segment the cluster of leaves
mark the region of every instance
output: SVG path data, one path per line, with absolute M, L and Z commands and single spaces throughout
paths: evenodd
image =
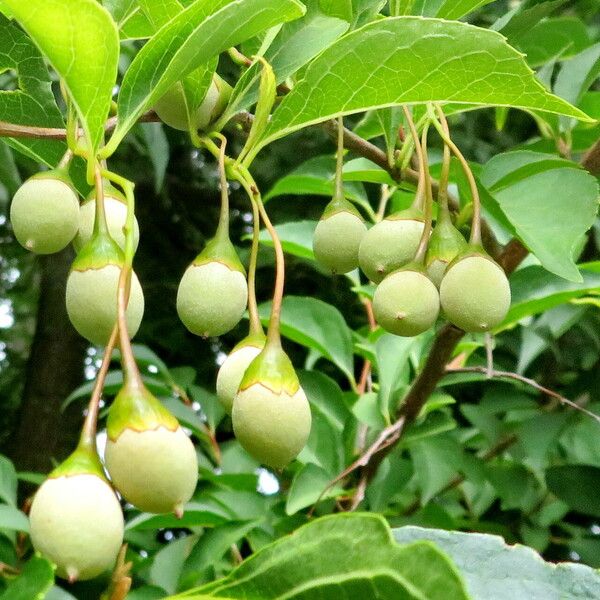
M 377 144 L 388 158 L 394 156 L 400 113 L 393 104 L 446 101 L 457 142 L 470 150 L 488 224 L 502 245 L 516 236 L 532 253 L 511 278 L 512 308 L 495 334 L 494 369 L 533 379 L 599 414 L 598 382 L 600 265 L 597 240 L 588 231 L 596 222 L 598 191 L 595 178 L 576 161 L 598 138 L 600 127 L 583 116 L 600 117 L 600 93 L 593 86 L 600 70 L 600 45 L 585 20 L 586 8 L 561 1 L 528 1 L 512 9 L 479 1 L 391 1 L 396 14 L 459 19 L 478 9 L 469 18 L 506 36 L 454 22 L 381 18 L 382 0 L 312 0 L 301 4 L 292 0 L 164 2 L 104 0 L 118 27 L 124 76 L 119 90 L 116 141 L 126 140 L 115 159 L 126 163 L 131 154 L 148 153 L 157 190 L 166 177 L 169 147 L 161 126 L 147 126 L 124 138 L 139 117 L 184 71 L 201 82 L 216 69 L 215 56 L 237 43 L 247 56 L 262 54 L 272 66 L 279 84 L 288 83 L 293 89 L 279 105 L 257 147 L 256 169 L 270 189 L 266 196 L 289 260 L 289 294 L 284 301 L 281 331 L 297 361 L 304 361 L 300 379 L 311 404 L 314 425 L 307 445 L 295 463 L 281 475 L 262 469 L 231 437 L 231 424 L 213 393 L 214 365 L 168 367 L 147 345 L 134 347 L 147 384 L 200 443 L 200 482 L 183 520 L 127 510 L 126 538 L 134 582 L 130 599 L 147 600 L 192 589 L 182 597 L 339 597 L 342 589 L 352 596 L 451 598 L 553 597 L 586 598 L 599 596 L 597 576 L 585 567 L 544 565 L 525 548 L 508 549 L 496 538 L 413 527 L 489 532 L 534 548 L 550 559 L 572 559 L 600 567 L 598 421 L 546 397 L 517 379 L 489 380 L 485 373 L 449 373 L 378 467 L 360 499 L 362 469 L 329 486 L 395 420 L 405 395 L 429 354 L 434 332 L 405 340 L 370 328 L 360 311 L 374 291 L 352 274 L 339 283 L 338 304 L 312 254 L 312 235 L 325 200 L 332 195 L 335 160 L 321 148 L 308 160 L 281 173 L 282 159 L 267 144 L 342 112 L 362 114 L 351 120 L 354 133 Z M 18 15 L 71 92 L 92 144 L 100 145 L 117 71 L 117 29 L 89 2 L 73 3 L 73 21 L 53 20 L 52 6 L 3 0 L 0 9 Z M 0 462 L 0 530 L 7 599 L 97 597 L 107 581 L 55 588 L 52 565 L 31 555 L 26 539 L 27 521 L 16 502 L 17 474 L 8 460 Z M 0 118 L 15 124 L 64 127 L 49 72 L 38 49 L 17 25 L 0 16 L 2 89 L 18 88 L 0 97 Z M 347 197 L 366 212 L 374 211 L 382 185 L 387 187 L 390 211 L 407 207 L 415 187 L 364 157 L 352 157 L 343 169 Z M 238 78 L 222 123 L 256 103 L 261 68 L 257 62 Z M 65 150 L 63 141 L 8 138 L 8 146 L 41 164 L 55 166 Z M 486 365 L 485 338 L 475 335 L 464 338 L 454 352 L 453 367 Z M 470 217 L 469 188 L 457 164 L 451 174 L 459 225 Z M 308 523 L 312 506 L 318 516 L 348 508 L 356 497 L 362 510 L 383 515 L 401 544 L 430 539 L 407 547 L 394 544 L 383 520 L 375 515 L 338 515 Z M 0 181 L 10 194 L 20 178 L 11 150 L 2 143 Z M 18 264 L 21 286 L 32 263 L 8 254 L 2 257 L 2 285 L 13 286 L 7 275 Z M 73 39 L 73 51 L 91 71 L 77 70 L 61 54 L 60 39 Z M 120 370 L 110 372 L 104 393 L 110 398 L 123 383 Z M 30 338 L 20 314 L 9 331 L 12 341 Z M 64 404 L 83 403 L 92 389 L 88 383 L 72 393 Z M 104 72 L 91 72 L 98 59 L 85 53 L 105 52 Z M 296 154 L 291 140 L 272 145 L 279 153 Z M 189 357 L 171 350 L 172 365 L 189 365 Z M 529 115 L 523 123 L 510 107 L 527 109 Z M 32 311 L 32 299 L 20 292 L 20 301 Z M 270 268 L 271 256 L 264 252 L 262 272 Z M 373 375 L 357 382 L 365 364 Z M 480 116 L 473 107 L 497 105 Z M 270 303 L 263 303 L 260 314 L 267 321 Z M 32 166 L 17 157 L 22 173 Z M 261 232 L 264 247 L 272 245 L 266 232 Z M 80 189 L 87 187 L 80 164 Z M 172 148 L 182 141 L 169 133 Z M 138 40 L 153 38 L 139 51 Z M 150 326 L 145 339 L 154 347 Z M 507 593 L 508 575 L 516 587 Z M 432 160 L 435 177 L 440 160 Z

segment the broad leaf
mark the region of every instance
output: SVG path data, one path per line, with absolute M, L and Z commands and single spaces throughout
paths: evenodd
M 546 482 L 550 491 L 569 506 L 572 510 L 596 517 L 600 517 L 600 498 L 597 493 L 600 485 L 600 468 L 595 466 L 581 465 L 563 465 L 561 466 L 553 466 L 546 470 Z M 600 432 L 600 427 L 596 429 Z
M 17 475 L 13 464 L 9 459 L 2 455 L 0 455 L 0 500 L 16 508 L 17 498 Z
M 501 537 L 493 535 L 436 530 L 410 526 L 393 529 L 393 535 L 398 542 L 403 543 L 426 540 L 433 542 L 448 554 L 454 561 L 465 578 L 467 588 L 472 600 L 547 600 L 551 599 L 572 600 L 587 600 L 600 596 L 600 576 L 598 572 L 586 566 L 567 562 L 555 564 L 544 562 L 534 550 L 522 545 L 508 546 Z
M 393 542 L 387 523 L 382 517 L 370 514 L 353 514 L 349 513 L 321 518 L 298 529 L 293 533 L 264 548 L 248 559 L 227 577 L 177 597 L 197 600 L 202 597 L 279 599 L 290 598 L 318 598 L 322 600 L 338 600 L 342 598 L 378 598 L 382 600 L 397 600 L 401 598 L 419 598 L 431 600 L 457 600 L 468 598 L 458 574 L 449 560 L 430 543 L 419 543 L 401 547 Z
M 324 51 L 308 68 L 304 77 L 276 110 L 263 140 L 264 145 L 303 127 L 323 121 L 340 114 L 349 114 L 402 103 L 455 102 L 476 105 L 512 106 L 561 114 L 589 121 L 586 115 L 563 100 L 547 92 L 537 80 L 519 53 L 507 45 L 503 37 L 495 32 L 476 28 L 462 23 L 410 17 L 381 19 L 347 35 Z
M 15 531 L 29 532 L 29 520 L 25 514 L 13 506 L 5 505 L 0 505 L 0 529 L 5 529 Z
M 325 470 L 314 464 L 308 463 L 303 466 L 295 475 L 288 493 L 286 503 L 286 514 L 292 515 L 305 508 L 315 503 L 332 478 Z M 340 484 L 330 487 L 321 499 L 332 498 L 345 493 L 344 489 Z
M 177 81 L 228 48 L 237 44 L 276 24 L 300 17 L 303 13 L 303 6 L 296 0 L 197 0 L 168 23 L 145 45 L 132 62 L 124 77 L 118 99 L 119 123 L 109 143 L 109 149 L 113 150 L 142 113 L 167 91 Z
M 109 113 L 113 88 L 116 82 L 119 53 L 119 40 L 117 28 L 109 13 L 96 0 L 54 0 L 50 3 L 46 0 L 4 0 L 22 26 L 47 57 L 53 67 L 64 82 L 74 103 L 91 150 L 97 149 L 103 140 L 105 122 Z
M 473 11 L 486 5 L 494 1 L 495 0 L 444 0 L 437 12 L 435 16 L 445 19 L 459 19 Z
M 286 296 L 283 301 L 281 320 L 281 331 L 282 335 L 309 348 L 313 348 L 337 365 L 350 381 L 354 381 L 352 343 L 350 329 L 338 309 L 320 300 L 308 297 Z M 266 324 L 270 314 L 271 303 L 264 303 L 259 308 L 261 318 Z
M 52 587 L 54 583 L 54 569 L 48 560 L 35 556 L 27 561 L 20 575 L 9 584 L 4 592 L 0 596 L 0 600 L 44 600 L 48 592 Z
M 312 242 L 313 236 L 317 223 L 316 221 L 301 221 L 281 224 L 275 227 L 285 252 L 309 260 L 314 260 L 314 255 L 312 247 Z M 261 243 L 269 247 L 273 247 L 273 241 L 267 230 L 261 230 L 259 239 Z M 252 238 L 249 234 L 248 238 Z

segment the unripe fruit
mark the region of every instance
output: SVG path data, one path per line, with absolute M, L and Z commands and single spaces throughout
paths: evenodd
M 418 248 L 424 227 L 424 220 L 421 211 L 413 209 L 408 209 L 390 216 L 373 226 L 363 237 L 359 250 L 359 263 L 361 269 L 369 279 L 375 283 L 381 282 L 385 276 L 412 261 Z
M 300 386 L 291 362 L 281 348 L 272 348 L 267 345 L 246 371 L 238 392 L 234 400 L 232 416 L 234 432 L 238 440 L 245 450 L 262 463 L 273 468 L 281 469 L 294 459 L 306 444 L 311 429 L 311 415 L 309 403 L 304 392 Z
M 313 240 L 313 250 L 317 261 L 334 273 L 344 274 L 358 268 L 358 253 L 361 242 L 367 230 L 364 222 L 360 215 L 352 205 L 344 199 L 334 199 L 325 210 L 315 230 Z
M 438 222 L 434 228 L 431 236 L 429 242 L 426 259 L 427 274 L 437 287 L 439 287 L 448 265 L 460 254 L 466 249 L 467 245 L 466 241 L 458 229 L 453 225 L 447 212 L 442 212 Z
M 204 99 L 202 103 L 196 110 L 193 116 L 193 128 L 198 129 L 205 129 L 221 115 L 230 97 L 232 89 L 225 81 L 215 74 Z M 154 109 L 161 120 L 170 127 L 183 131 L 188 131 L 188 114 L 183 86 L 181 82 L 177 82 L 156 102 Z
M 448 268 L 442 280 L 440 287 L 440 299 L 444 313 L 453 324 L 467 332 L 482 332 L 490 330 L 500 324 L 504 319 L 510 307 L 511 299 L 510 287 L 506 276 L 502 268 L 483 252 L 472 251 L 457 258 Z
M 47 171 L 34 176 L 21 185 L 15 194 L 10 209 L 10 218 L 15 236 L 23 247 L 38 254 L 48 254 L 60 251 L 70 243 L 77 232 L 79 221 L 79 205 L 77 196 L 66 174 L 59 171 Z
M 90 579 L 113 567 L 123 539 L 124 524 L 120 505 L 113 491 L 107 482 L 96 475 L 88 474 L 79 474 L 47 479 L 38 490 L 31 506 L 30 517 L 32 542 L 36 550 L 57 565 L 57 575 L 72 580 L 85 580 Z
M 203 337 L 218 336 L 230 330 L 241 320 L 247 305 L 248 291 L 244 270 L 231 243 L 228 238 L 213 238 L 202 252 L 185 272 L 180 282 L 177 295 L 177 310 L 179 317 L 190 332 Z
M 117 319 L 117 293 L 123 258 L 120 250 L 113 240 L 105 236 L 95 238 L 84 247 L 75 260 L 67 280 L 66 293 L 66 305 L 69 319 L 79 334 L 95 345 L 105 345 L 109 339 Z M 140 326 L 144 311 L 144 296 L 137 276 L 132 272 L 130 297 L 126 311 L 126 317 L 130 338 L 135 335 Z
M 104 207 L 109 234 L 121 249 L 125 250 L 125 235 L 123 229 L 126 223 L 127 209 L 126 200 L 118 191 L 111 187 L 105 187 Z M 78 251 L 91 240 L 94 226 L 95 216 L 95 196 L 91 195 L 86 201 L 81 204 L 79 211 L 79 230 L 73 242 L 74 247 Z M 134 216 L 134 250 L 137 249 L 139 241 L 139 226 L 136 218 Z
M 193 495 L 198 480 L 198 465 L 196 452 L 193 443 L 181 428 L 178 422 L 147 389 L 129 389 L 125 386 L 118 394 L 110 410 L 107 424 L 108 438 L 105 453 L 105 464 L 114 485 L 125 499 L 142 511 L 161 513 L 173 512 L 178 516 L 183 515 L 183 506 Z
M 386 331 L 401 336 L 414 336 L 424 332 L 434 325 L 439 314 L 440 304 L 438 290 L 431 280 L 421 271 L 417 268 L 413 269 L 410 266 L 387 276 L 377 287 L 373 299 L 373 309 L 376 320 Z
M 260 353 L 264 346 L 265 340 L 264 336 L 249 336 L 236 345 L 220 368 L 217 376 L 216 385 L 216 390 L 218 398 L 228 414 L 231 414 L 234 400 L 239 388 L 244 375 L 247 369 L 252 362 Z

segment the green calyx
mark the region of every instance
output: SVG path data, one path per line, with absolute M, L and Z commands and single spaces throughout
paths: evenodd
M 29 180 L 45 180 L 50 179 L 59 181 L 70 187 L 77 196 L 76 189 L 69 175 L 67 170 L 63 169 L 51 169 L 53 170 L 43 171 L 39 172 L 30 177 Z
M 476 244 L 466 243 L 461 252 L 455 256 L 448 266 L 448 270 L 453 266 L 462 260 L 471 257 L 480 257 L 489 260 L 492 264 L 497 264 L 494 260 L 485 250 L 481 245 Z
M 127 205 L 127 200 L 124 194 L 117 189 L 108 182 L 104 182 L 103 190 L 105 195 L 103 196 L 112 198 L 126 205 Z M 84 202 L 88 202 L 95 201 L 96 197 L 96 193 L 93 189 L 88 195 Z
M 458 229 L 454 226 L 449 217 L 443 212 L 432 232 L 429 242 L 426 263 L 428 266 L 433 260 L 438 260 L 449 263 L 467 249 L 467 243 L 465 239 Z
M 107 482 L 101 462 L 96 451 L 81 442 L 74 452 L 51 472 L 48 477 L 53 478 L 85 474 L 91 474 L 99 477 L 103 480 Z
M 265 345 L 267 339 L 264 333 L 262 332 L 251 333 L 235 345 L 231 352 L 232 353 L 242 348 L 247 347 L 253 347 L 263 349 Z
M 321 217 L 321 221 L 327 219 L 340 212 L 346 212 L 356 216 L 357 217 L 362 220 L 363 219 L 360 213 L 352 203 L 342 196 L 336 195 L 326 206 Z
M 107 421 L 107 431 L 110 439 L 115 442 L 120 434 L 127 429 L 139 432 L 153 430 L 162 427 L 174 431 L 179 427 L 179 422 L 146 387 L 126 383 L 116 396 L 110 409 Z
M 240 385 L 240 390 L 244 390 L 258 384 L 267 388 L 278 395 L 284 392 L 291 396 L 297 392 L 300 386 L 298 378 L 292 363 L 287 355 L 278 344 L 271 344 L 267 344 L 260 354 L 256 357 L 247 369 Z
M 386 217 L 386 220 L 394 221 L 395 220 L 411 220 L 425 222 L 425 216 L 422 210 L 418 208 L 412 206 L 408 208 L 397 212 L 390 215 Z
M 124 256 L 122 251 L 113 239 L 107 233 L 99 232 L 91 238 L 87 245 L 86 243 L 77 255 L 72 265 L 72 270 L 85 271 L 92 269 L 100 269 L 108 265 L 122 266 L 124 262 Z
M 208 241 L 205 247 L 199 255 L 193 260 L 193 265 L 198 266 L 212 262 L 220 262 L 232 270 L 240 272 L 245 276 L 246 272 L 239 258 L 236 250 L 227 233 L 223 233 L 218 230 L 216 235 L 212 239 Z

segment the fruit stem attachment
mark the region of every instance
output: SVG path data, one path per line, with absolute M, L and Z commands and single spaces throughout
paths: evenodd
M 427 143 L 427 138 L 429 123 L 425 124 L 422 134 L 422 141 L 419 140 L 419 136 L 411 114 L 407 106 L 403 104 L 403 109 L 411 134 L 419 162 L 419 176 L 417 192 L 417 198 L 421 197 L 424 198 L 423 208 L 425 215 L 424 229 L 415 256 L 415 262 L 420 263 L 424 263 L 432 225 L 432 197 L 431 186 L 428 163 L 424 148 Z
M 121 187 L 125 195 L 127 203 L 127 209 L 126 222 L 124 227 L 125 241 L 124 261 L 118 282 L 117 301 L 117 318 L 121 355 L 124 374 L 125 386 L 132 388 L 143 389 L 144 385 L 136 363 L 127 328 L 126 311 L 130 292 L 133 257 L 135 252 L 134 245 L 134 226 L 135 210 L 134 183 L 108 170 L 104 170 L 102 174 L 105 178 Z
M 215 237 L 219 239 L 229 239 L 229 220 L 230 216 L 229 207 L 229 202 L 228 185 L 225 164 L 225 153 L 227 142 L 225 136 L 219 135 L 221 142 L 218 159 L 218 167 L 220 180 L 221 194 L 221 203 L 219 221 L 217 228 Z
M 116 324 L 106 346 L 101 365 L 96 377 L 93 390 L 90 399 L 87 412 L 82 429 L 80 439 L 79 446 L 96 453 L 96 439 L 99 405 L 106 377 L 110 364 L 112 353 L 117 341 L 118 333 L 118 328 Z
M 66 171 L 68 168 L 74 156 L 72 149 L 67 149 L 63 156 L 57 165 L 56 170 L 62 170 Z
M 473 207 L 473 214 L 470 238 L 469 243 L 473 246 L 482 246 L 481 229 L 481 204 L 478 190 L 476 182 L 467 160 L 456 145 L 446 133 L 439 120 L 443 114 L 441 107 L 435 104 L 435 112 L 431 105 L 428 105 L 427 110 L 433 124 L 442 138 L 445 144 L 447 144 L 460 163 L 469 183 L 472 197 Z
M 337 142 L 336 165 L 335 180 L 334 199 L 339 201 L 344 199 L 343 178 L 344 152 L 344 133 L 343 116 L 340 115 L 337 120 Z
M 109 235 L 105 211 L 104 184 L 102 174 L 102 170 L 99 164 L 97 162 L 94 172 L 95 198 L 95 215 L 93 231 L 93 236 L 102 235 Z

